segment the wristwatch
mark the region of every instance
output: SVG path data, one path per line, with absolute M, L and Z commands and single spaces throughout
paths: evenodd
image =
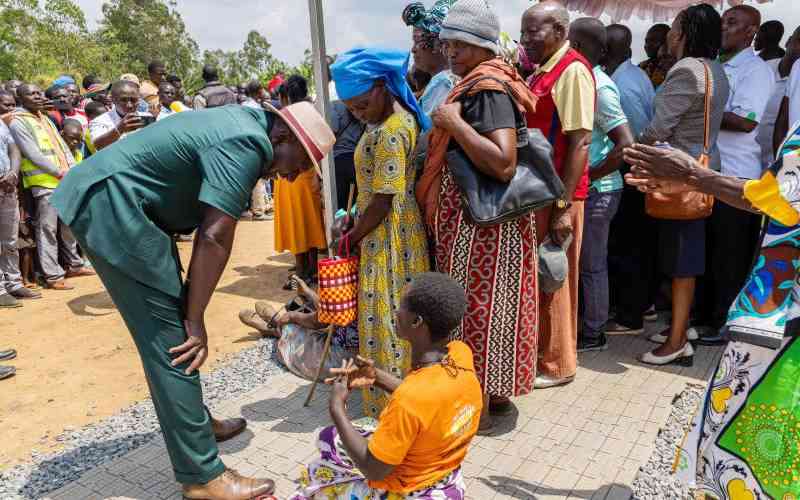
M 560 210 L 564 210 L 569 208 L 572 204 L 565 199 L 561 198 L 555 201 L 555 207 Z

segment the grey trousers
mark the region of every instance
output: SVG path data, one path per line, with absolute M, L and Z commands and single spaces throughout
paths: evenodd
M 59 255 L 66 262 L 70 270 L 83 268 L 84 262 L 78 252 L 77 243 L 70 229 L 59 221 L 57 212 L 50 202 L 53 190 L 42 190 L 35 194 L 36 210 L 36 226 L 35 230 L 38 254 L 41 268 L 45 278 L 50 283 L 64 278 L 66 273 L 59 263 Z
M 19 201 L 16 191 L 9 193 L 0 193 L 0 295 L 13 292 L 23 287 L 19 263 L 19 253 L 17 247 L 17 243 L 19 231 L 20 214 Z

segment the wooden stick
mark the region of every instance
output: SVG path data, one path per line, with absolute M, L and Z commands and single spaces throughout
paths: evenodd
M 305 408 L 309 406 L 314 394 L 317 385 L 329 353 L 335 326 L 332 324 L 327 327 L 326 338 L 323 353 L 319 365 L 317 369 L 316 376 L 313 382 L 306 400 L 304 404 Z M 353 200 L 355 193 L 355 184 L 350 183 L 350 186 L 347 205 L 347 212 L 345 218 L 346 223 L 349 223 L 350 215 L 352 208 Z
M 307 408 L 310 404 L 324 367 L 327 358 L 329 353 L 335 326 L 331 324 L 328 327 L 326 333 L 326 338 L 323 352 L 321 360 L 308 395 L 303 406 Z

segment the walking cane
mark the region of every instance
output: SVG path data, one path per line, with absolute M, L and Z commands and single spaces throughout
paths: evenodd
M 307 408 L 310 404 L 320 377 L 329 354 L 333 334 L 335 327 L 332 323 L 326 328 L 326 338 L 322 355 L 317 371 L 308 395 L 303 406 Z M 355 184 L 350 184 L 347 206 L 347 212 L 345 216 L 345 229 L 349 224 L 355 190 Z M 330 246 L 328 250 L 330 259 L 334 257 L 332 248 Z

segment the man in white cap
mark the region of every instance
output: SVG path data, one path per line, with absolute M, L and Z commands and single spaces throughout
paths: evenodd
M 183 113 L 153 125 L 97 153 L 64 179 L 51 200 L 62 221 L 70 226 L 121 313 L 137 345 L 177 481 L 183 483 L 183 496 L 188 499 L 247 499 L 272 494 L 273 481 L 244 478 L 225 467 L 219 457 L 216 442 L 240 433 L 247 424 L 241 419 L 221 422 L 214 420 L 204 408 L 198 368 L 205 362 L 208 352 L 204 313 L 230 256 L 238 216 L 245 210 L 257 180 L 275 171 L 286 175 L 303 166 L 317 166 L 335 141 L 332 131 L 310 103 L 301 102 L 278 111 L 231 106 L 194 113 Z M 181 278 L 182 267 L 171 235 L 196 231 L 195 243 L 185 282 Z

